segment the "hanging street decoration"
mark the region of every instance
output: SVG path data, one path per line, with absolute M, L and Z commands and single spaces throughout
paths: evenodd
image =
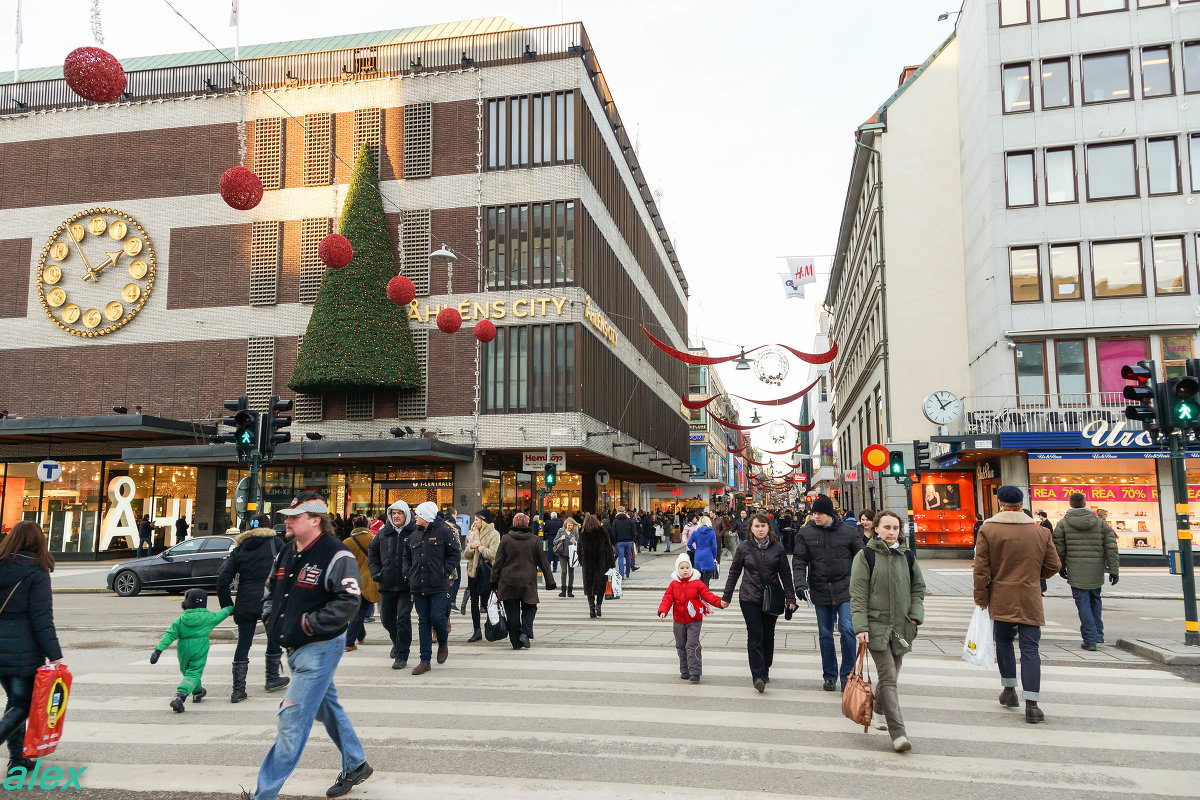
M 711 366 L 729 362 L 738 359 L 741 354 L 724 357 L 713 357 L 697 356 L 677 350 L 653 336 L 643 325 L 642 332 L 660 349 L 677 360 L 693 365 L 704 365 Z M 781 344 L 775 345 L 786 350 L 802 361 L 812 364 L 824 364 L 832 362 L 838 353 L 837 343 L 833 343 L 827 353 L 813 354 L 798 350 Z M 754 348 L 745 350 L 745 355 L 766 348 L 772 345 L 761 345 Z
M 462 327 L 462 317 L 457 308 L 451 307 L 441 309 L 438 314 L 436 320 L 437 327 L 443 332 L 449 334 L 457 332 Z
M 490 320 L 481 320 L 474 325 L 474 335 L 477 341 L 484 343 L 492 342 L 496 337 L 497 332 L 496 327 Z
M 251 170 L 243 166 L 234 166 L 225 171 L 219 182 L 219 190 L 222 197 L 228 205 L 237 210 L 249 210 L 257 206 L 263 197 L 263 184 L 257 175 Z
M 789 365 L 786 357 L 779 349 L 769 348 L 755 359 L 754 364 L 755 375 L 760 381 L 769 385 L 781 386 L 789 371 Z
M 774 443 L 778 444 L 783 442 L 787 435 L 787 427 L 780 421 L 775 421 L 768 430 L 768 434 Z
M 386 290 L 388 298 L 396 305 L 405 308 L 407 314 L 407 306 L 415 299 L 416 293 L 415 285 L 408 277 L 401 275 L 397 275 L 388 281 Z
M 108 52 L 98 47 L 79 47 L 68 54 L 63 65 L 63 77 L 69 88 L 82 98 L 95 103 L 109 103 L 121 97 L 127 86 L 126 74 L 118 60 Z
M 318 256 L 325 265 L 332 269 L 340 269 L 349 264 L 353 257 L 353 248 L 348 239 L 338 233 L 331 233 L 322 239 L 318 247 Z
M 756 400 L 737 395 L 726 395 L 744 400 L 749 403 L 759 406 L 778 406 L 785 405 L 800 399 L 818 385 L 819 378 L 798 392 L 786 397 L 769 400 Z M 690 400 L 685 397 L 681 397 L 682 405 L 691 410 L 699 410 L 723 395 L 718 394 L 700 400 Z

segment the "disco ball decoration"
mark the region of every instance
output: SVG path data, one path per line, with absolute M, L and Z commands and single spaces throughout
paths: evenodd
M 237 210 L 249 210 L 258 205 L 263 195 L 263 184 L 257 175 L 251 170 L 242 166 L 235 166 L 227 170 L 222 176 L 219 183 L 219 190 L 222 197 L 228 205 Z
M 328 267 L 334 269 L 340 269 L 349 264 L 353 257 L 353 248 L 348 239 L 338 233 L 332 233 L 322 239 L 318 247 L 318 255 L 321 261 Z
M 63 67 L 63 76 L 68 86 L 78 95 L 88 101 L 99 103 L 108 103 L 120 98 L 127 86 L 126 74 L 118 60 L 105 50 L 95 47 L 79 47 L 67 55 Z

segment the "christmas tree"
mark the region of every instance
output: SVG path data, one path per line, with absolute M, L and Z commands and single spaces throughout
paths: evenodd
M 378 172 L 367 144 L 360 149 L 338 230 L 353 246 L 353 259 L 342 269 L 326 269 L 289 386 L 295 392 L 309 394 L 379 390 L 406 390 L 420 388 L 423 383 L 405 310 L 390 302 L 386 295 L 386 285 L 396 272 L 378 184 Z

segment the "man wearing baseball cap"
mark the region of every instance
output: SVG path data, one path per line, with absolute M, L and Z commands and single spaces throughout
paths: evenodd
M 342 769 L 335 784 L 327 791 L 327 797 L 341 797 L 372 774 L 360 741 L 338 699 L 333 677 L 344 650 L 346 629 L 360 605 L 359 569 L 354 555 L 336 538 L 327 505 L 318 493 L 304 490 L 295 497 L 289 507 L 278 512 L 285 517 L 289 543 L 279 554 L 266 587 L 263 617 L 268 638 L 285 648 L 293 677 L 277 714 L 277 739 L 260 767 L 255 794 L 243 793 L 244 800 L 274 800 L 297 765 L 316 719 L 320 717 L 342 754 Z

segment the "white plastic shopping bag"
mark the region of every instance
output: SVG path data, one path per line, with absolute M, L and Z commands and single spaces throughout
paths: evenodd
M 622 580 L 620 572 L 615 567 L 607 572 L 607 577 L 612 589 L 612 593 L 613 599 L 619 599 L 622 595 L 621 584 Z
M 568 564 L 571 569 L 577 568 L 579 566 L 577 545 L 571 544 L 568 548 Z
M 501 605 L 497 595 L 493 590 L 490 595 L 487 605 L 487 613 L 488 621 L 494 625 L 499 622 L 502 614 Z
M 985 608 L 976 607 L 969 626 L 963 648 L 963 660 L 971 664 L 991 669 L 995 662 L 995 649 L 992 623 L 988 612 Z

